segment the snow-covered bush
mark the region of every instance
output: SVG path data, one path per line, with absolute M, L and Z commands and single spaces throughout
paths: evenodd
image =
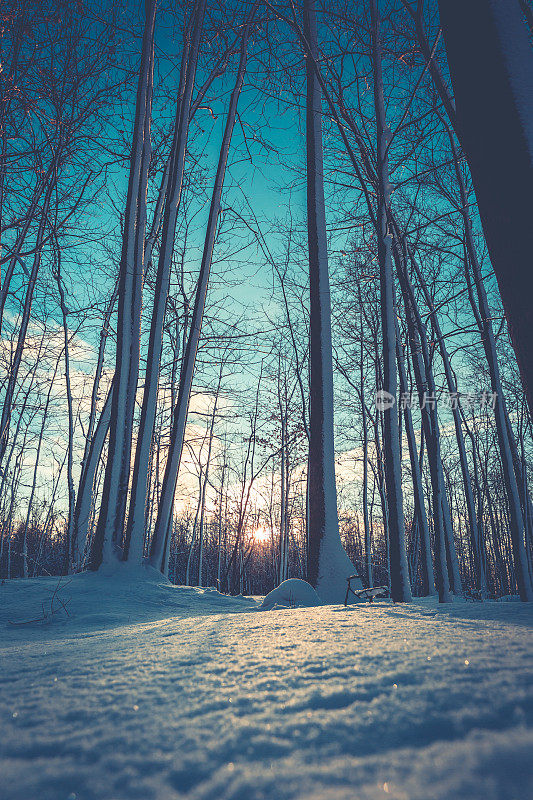
M 304 580 L 292 578 L 285 581 L 266 595 L 262 604 L 259 610 L 271 610 L 275 607 L 282 608 L 310 607 L 322 605 L 322 601 L 313 587 Z

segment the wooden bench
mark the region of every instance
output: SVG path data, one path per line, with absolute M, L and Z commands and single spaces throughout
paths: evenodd
M 389 588 L 385 586 L 372 587 L 360 589 L 353 589 L 351 586 L 351 580 L 360 580 L 359 575 L 353 575 L 347 578 L 347 587 L 344 605 L 347 607 L 350 591 L 358 601 L 366 600 L 371 604 L 375 598 L 387 598 L 389 595 Z

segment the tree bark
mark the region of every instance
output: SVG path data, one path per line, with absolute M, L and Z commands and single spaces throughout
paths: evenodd
M 516 354 L 531 414 L 533 411 L 533 349 L 530 344 L 533 327 L 533 306 L 530 301 L 531 255 L 533 247 L 533 116 L 530 111 L 533 94 L 533 52 L 518 2 L 503 0 L 439 0 L 439 10 L 455 97 L 456 130 L 469 164 L 491 261 L 498 283 L 511 338 Z
M 323 165 L 321 92 L 313 62 L 318 57 L 317 26 L 314 0 L 303 0 L 304 34 L 311 53 L 306 58 L 307 99 L 306 104 L 307 203 L 310 303 L 309 357 L 310 365 L 309 388 L 309 452 L 308 463 L 309 497 L 308 536 L 308 580 L 316 589 L 322 600 L 330 603 L 343 602 L 347 578 L 357 572 L 342 546 L 339 529 L 335 475 L 332 349 L 331 334 L 331 305 L 329 284 Z

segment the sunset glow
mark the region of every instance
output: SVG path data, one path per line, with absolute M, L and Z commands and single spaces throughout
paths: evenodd
M 263 543 L 269 541 L 271 537 L 271 533 L 270 529 L 269 529 L 264 526 L 258 526 L 252 533 L 254 540 L 259 543 Z

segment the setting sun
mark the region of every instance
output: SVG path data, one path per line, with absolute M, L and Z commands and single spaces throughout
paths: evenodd
M 263 526 L 259 526 L 253 530 L 252 535 L 255 541 L 263 543 L 269 541 L 271 534 L 271 530 Z

